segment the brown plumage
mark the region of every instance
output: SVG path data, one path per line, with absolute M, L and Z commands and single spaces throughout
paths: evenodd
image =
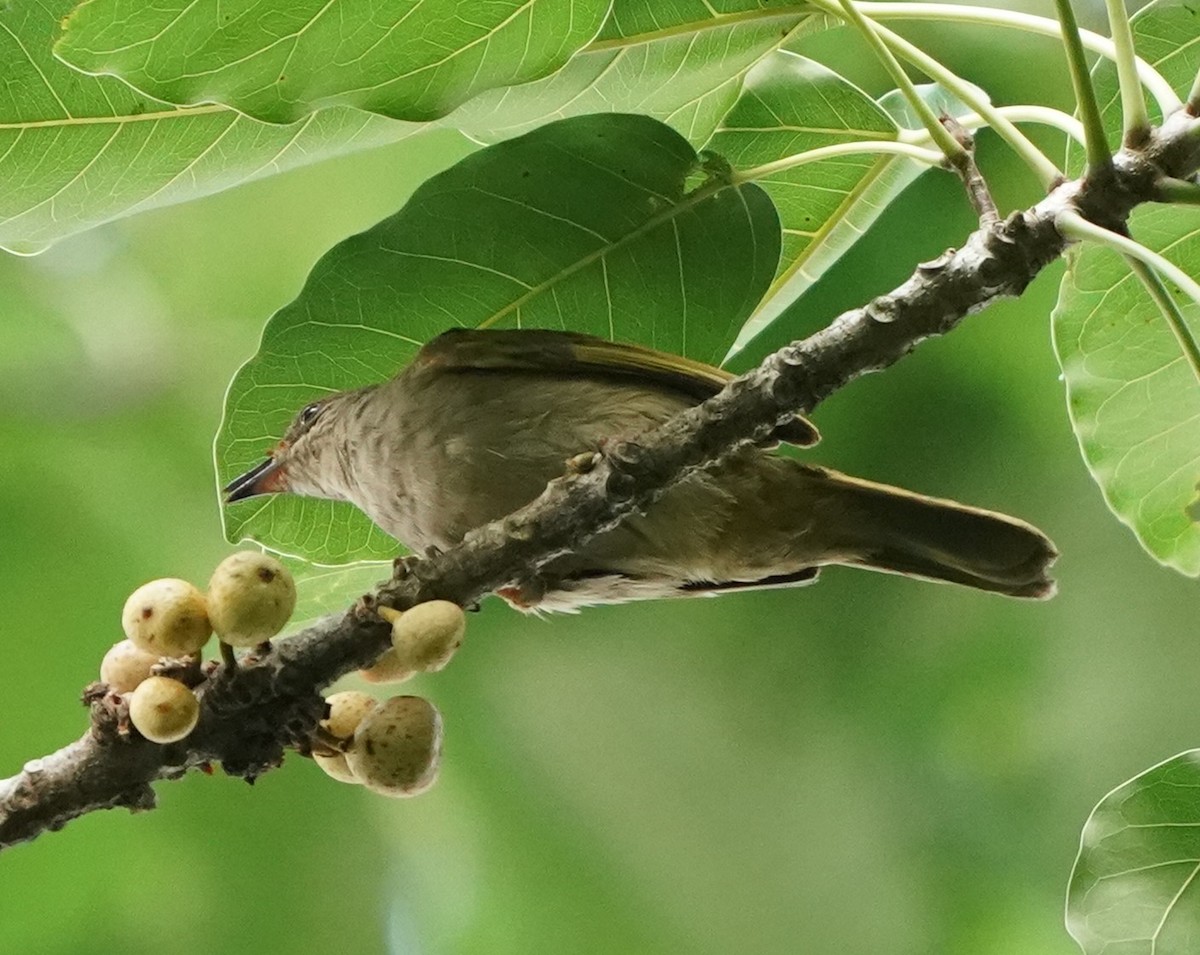
M 724 371 L 652 350 L 565 332 L 455 330 L 427 343 L 411 364 L 388 382 L 322 399 L 302 411 L 269 461 L 229 485 L 231 501 L 272 490 L 351 501 L 386 531 L 414 550 L 453 546 L 471 529 L 526 505 L 579 452 L 596 449 L 605 438 L 634 435 L 717 392 L 730 377 Z M 636 515 L 547 566 L 539 583 L 504 595 L 521 607 L 564 611 L 588 604 L 805 583 L 826 563 L 847 564 L 954 583 L 1017 597 L 1045 598 L 1055 590 L 1046 573 L 1057 552 L 1041 532 L 1014 518 L 861 480 L 752 447 L 673 486 L 645 515 Z M 798 417 L 777 431 L 779 440 L 808 445 L 818 438 L 811 424 Z

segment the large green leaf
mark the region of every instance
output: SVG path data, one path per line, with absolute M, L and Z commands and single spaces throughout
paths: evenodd
M 397 140 L 425 128 L 344 107 L 325 109 L 292 126 L 266 125 L 217 104 L 183 109 L 139 93 L 110 76 L 89 77 L 67 67 L 48 52 L 71 5 L 65 0 L 56 6 L 22 5 L 0 6 L 0 62 L 5 62 L 7 86 L 0 93 L 0 177 L 8 187 L 0 191 L 0 248 L 33 252 L 60 238 L 122 216 L 206 195 L 252 179 L 332 156 Z M 703 142 L 738 94 L 746 70 L 786 39 L 823 24 L 800 4 L 759 5 L 752 0 L 735 0 L 721 4 L 660 4 L 645 0 L 618 0 L 599 40 L 547 79 L 485 93 L 443 118 L 440 125 L 456 127 L 483 141 L 502 140 L 559 117 L 594 111 L 639 111 L 665 120 L 695 143 Z
M 599 38 L 571 60 L 562 70 L 540 81 L 485 93 L 458 109 L 447 121 L 480 141 L 493 142 L 521 133 L 551 120 L 594 112 L 639 112 L 665 121 L 695 144 L 705 142 L 737 97 L 747 70 L 786 41 L 827 25 L 827 20 L 810 12 L 804 3 L 759 4 L 753 0 L 734 0 L 718 6 L 701 2 L 664 3 L 657 0 L 617 0 Z
M 1068 889 L 1067 928 L 1087 955 L 1195 955 L 1200 943 L 1200 750 L 1192 750 L 1161 763 L 1112 791 L 1095 807 L 1083 830 L 1080 849 Z
M 1071 418 L 1084 458 L 1110 507 L 1156 559 L 1189 575 L 1200 575 L 1200 531 L 1193 506 L 1200 477 L 1200 369 L 1193 367 L 1168 324 L 1123 259 L 1104 248 L 1086 245 L 1071 255 L 1053 318 L 1054 343 L 1064 375 Z M 1180 0 L 1149 5 L 1134 18 L 1135 41 L 1142 56 L 1157 67 L 1176 88 L 1186 92 L 1200 67 L 1200 12 Z M 1131 221 L 1131 233 L 1139 242 L 1166 255 L 1189 274 L 1200 275 L 1200 216 L 1194 208 L 1154 207 L 1140 210 Z M 1101 64 L 1095 73 L 1110 131 L 1119 136 L 1120 105 L 1111 68 Z M 1182 309 L 1193 336 L 1200 335 L 1200 307 L 1190 303 Z
M 779 222 L 769 197 L 754 184 L 732 186 L 719 173 L 702 171 L 693 148 L 669 127 L 641 115 L 609 114 L 563 120 L 476 153 L 423 185 L 401 211 L 368 231 L 340 243 L 317 264 L 298 299 L 270 319 L 257 355 L 240 370 L 231 386 L 215 451 L 222 482 L 261 459 L 297 410 L 315 396 L 387 378 L 408 361 L 422 343 L 450 326 L 510 325 L 566 328 L 638 342 L 712 362 L 718 361 L 774 275 L 779 249 Z M 388 557 L 398 547 L 349 505 L 280 496 L 234 504 L 224 514 L 230 539 L 252 537 L 277 550 L 325 563 Z
M 222 0 L 163 0 L 152 5 L 136 0 L 86 0 L 69 17 L 55 53 L 85 72 L 116 74 L 151 97 L 177 104 L 220 103 L 267 122 L 295 122 L 321 107 L 350 106 L 404 120 L 427 120 L 440 117 L 482 90 L 535 79 L 559 68 L 600 30 L 611 0 L 394 0 L 386 5 L 373 0 L 260 0 L 234 5 Z
M 1114 513 L 1134 530 L 1144 547 L 1160 561 L 1191 575 L 1200 574 L 1200 529 L 1190 511 L 1200 473 L 1200 370 L 1191 364 L 1159 310 L 1121 256 L 1104 248 L 1084 248 L 1071 257 L 1054 314 L 1054 339 L 1067 388 L 1071 420 L 1087 464 Z M 1200 223 L 1195 216 L 1167 215 L 1156 209 L 1142 212 L 1133 218 L 1133 231 L 1141 241 L 1170 252 L 1181 264 L 1200 265 Z M 1191 303 L 1182 310 L 1194 336 L 1200 333 L 1200 306 Z
M 750 169 L 835 144 L 872 141 L 894 141 L 900 132 L 896 123 L 866 94 L 822 65 L 793 53 L 780 50 L 757 66 L 749 76 L 743 94 L 715 132 L 707 147 L 727 157 L 740 170 Z M 767 297 L 739 335 L 731 355 L 775 318 L 854 242 L 886 203 L 863 201 L 863 192 L 875 192 L 881 183 L 898 192 L 914 174 L 890 157 L 865 152 L 791 166 L 757 180 L 773 198 L 780 215 L 783 234 L 782 253 L 778 273 Z
M 783 250 L 777 275 L 770 290 L 741 331 L 727 358 L 732 359 L 768 326 L 797 305 L 804 293 L 867 231 L 884 210 L 927 167 L 902 156 L 867 152 L 832 157 L 785 168 L 758 180 L 777 203 L 783 229 Z M 920 122 L 897 92 L 878 102 L 826 67 L 791 52 L 777 51 L 749 73 L 744 93 L 708 143 L 742 171 L 837 144 L 898 140 L 902 128 L 921 129 Z M 970 111 L 936 84 L 920 87 L 921 96 L 938 111 L 956 115 Z
M 112 78 L 83 76 L 52 57 L 50 47 L 69 1 L 44 4 L 0 4 L 0 63 L 4 63 L 0 99 L 0 247 L 20 252 L 35 252 L 55 240 L 115 218 L 201 196 L 256 178 L 331 156 L 395 141 L 415 127 L 345 108 L 322 111 L 293 126 L 266 125 L 219 106 L 182 109 L 149 99 Z

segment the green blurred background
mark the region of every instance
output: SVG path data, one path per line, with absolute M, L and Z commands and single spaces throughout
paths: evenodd
M 834 569 L 808 590 L 593 610 L 579 616 L 527 620 L 489 599 L 451 669 L 415 684 L 443 710 L 448 733 L 442 780 L 427 796 L 395 803 L 333 782 L 299 757 L 251 787 L 214 775 L 159 786 L 160 811 L 97 813 L 0 857 L 0 952 L 152 954 L 253 952 L 459 953 L 1010 953 L 1064 955 L 1076 949 L 1061 926 L 1063 895 L 1083 820 L 1109 787 L 1200 740 L 1193 660 L 1195 584 L 1156 566 L 1106 511 L 1077 454 L 1049 341 L 1048 318 L 1061 268 L 1052 268 L 1019 303 L 1007 303 L 830 400 L 815 416 L 827 439 L 813 458 L 858 474 L 1019 514 L 1043 527 L 1061 546 L 1058 599 L 1033 605 L 893 577 Z M 0 777 L 77 736 L 86 725 L 78 694 L 116 638 L 123 598 L 143 580 L 170 574 L 203 584 L 223 554 L 210 454 L 226 382 L 255 346 L 264 319 L 295 295 L 314 260 L 333 243 L 393 212 L 419 182 L 472 148 L 455 135 L 441 132 L 108 226 L 31 259 L 0 258 L 0 603 L 8 689 L 0 702 Z M 803 325 L 775 330 L 771 346 L 894 284 L 971 229 L 970 215 L 953 178 L 927 173 L 815 292 Z M 1036 98 L 1069 108 L 1060 50 L 1046 40 L 995 46 L 986 32 L 966 32 L 937 51 L 1002 102 Z M 1036 200 L 1031 181 L 985 135 L 981 156 L 1004 209 Z M 807 40 L 802 51 L 849 69 L 876 94 L 887 87 L 841 32 Z

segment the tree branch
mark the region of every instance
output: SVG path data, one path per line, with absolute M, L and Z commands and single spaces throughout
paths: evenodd
M 1063 183 L 1036 207 L 981 227 L 958 249 L 920 266 L 906 282 L 864 306 L 845 313 L 810 338 L 790 344 L 708 400 L 636 439 L 612 441 L 587 473 L 570 473 L 552 482 L 538 499 L 514 514 L 470 533 L 460 545 L 442 554 L 412 563 L 348 612 L 326 618 L 233 669 L 211 662 L 198 689 L 201 721 L 186 741 L 166 746 L 151 744 L 129 729 L 123 700 L 95 685 L 85 697 L 91 706 L 91 726 L 81 739 L 46 757 L 29 762 L 20 774 L 0 782 L 0 849 L 28 840 L 91 811 L 122 806 L 138 811 L 154 807 L 153 781 L 175 778 L 219 760 L 226 772 L 249 780 L 281 763 L 286 747 L 303 751 L 324 707 L 319 691 L 344 674 L 370 664 L 389 644 L 389 628 L 371 609 L 377 602 L 401 608 L 436 597 L 467 605 L 499 587 L 535 577 L 539 567 L 650 504 L 688 471 L 713 463 L 744 443 L 765 439 L 777 424 L 797 412 L 806 412 L 858 376 L 891 366 L 926 338 L 948 332 L 969 315 L 1002 298 L 1019 295 L 1044 267 L 1063 254 L 1067 241 L 1053 225 L 1059 212 L 1072 208 L 1091 221 L 1120 233 L 1133 207 L 1156 197 L 1163 176 L 1185 181 L 1200 168 L 1200 120 L 1181 109 L 1138 150 L 1122 149 L 1111 167 L 1086 179 Z

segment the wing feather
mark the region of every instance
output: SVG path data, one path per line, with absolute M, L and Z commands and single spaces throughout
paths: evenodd
M 428 368 L 452 372 L 488 370 L 524 370 L 541 373 L 616 376 L 625 377 L 681 392 L 700 403 L 720 391 L 735 376 L 725 370 L 683 357 L 637 345 L 609 340 L 574 332 L 543 329 L 471 329 L 461 328 L 448 331 L 431 340 L 419 352 L 415 361 Z M 804 418 L 797 415 L 793 420 L 777 428 L 774 436 L 779 440 L 800 446 L 811 446 L 819 440 L 817 428 Z

